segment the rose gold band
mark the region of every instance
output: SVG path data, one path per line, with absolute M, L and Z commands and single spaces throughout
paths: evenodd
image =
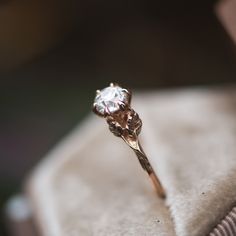
M 153 172 L 149 174 L 150 177 L 153 183 L 158 195 L 162 198 L 165 198 L 166 196 L 165 191 L 163 187 L 164 186 L 162 186 L 160 181 L 155 173 L 156 172 Z
M 127 89 L 122 88 L 116 84 L 111 83 L 110 86 L 102 90 L 97 90 L 97 92 L 93 106 L 93 111 L 98 115 L 105 118 L 109 126 L 110 131 L 116 136 L 121 137 L 134 151 L 142 167 L 149 175 L 159 196 L 163 198 L 165 197 L 165 192 L 157 176 L 150 163 L 139 142 L 138 137 L 141 131 L 142 122 L 137 113 L 132 109 L 130 105 L 131 101 L 131 92 Z
M 130 136 L 127 140 L 127 137 L 121 136 L 126 143 L 133 149 L 142 167 L 149 175 L 150 179 L 151 179 L 159 197 L 164 198 L 166 197 L 165 191 L 160 181 L 152 167 L 149 161 L 140 144 L 136 136 L 136 140 L 130 138 Z

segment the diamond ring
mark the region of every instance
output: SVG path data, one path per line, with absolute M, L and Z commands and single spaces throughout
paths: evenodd
M 138 139 L 138 136 L 141 130 L 142 122 L 137 113 L 132 109 L 130 105 L 132 96 L 130 90 L 123 88 L 116 84 L 111 83 L 110 86 L 105 88 L 101 90 L 97 90 L 93 106 L 93 111 L 99 116 L 105 118 L 109 126 L 110 131 L 116 136 L 121 137 L 134 151 L 143 169 L 147 172 L 150 177 L 159 196 L 163 198 L 165 197 L 165 192 L 161 184 L 147 157 L 142 148 Z

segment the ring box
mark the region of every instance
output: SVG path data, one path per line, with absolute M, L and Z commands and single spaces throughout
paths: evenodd
M 236 204 L 236 171 L 235 147 L 236 133 L 236 87 L 222 89 L 213 88 L 181 90 L 160 92 L 134 93 L 133 102 L 133 107 L 139 114 L 144 123 L 140 136 L 145 152 L 163 184 L 168 198 L 164 201 L 157 196 L 146 173 L 142 169 L 135 155 L 125 144 L 121 139 L 116 137 L 109 132 L 106 122 L 92 114 L 48 154 L 32 173 L 27 184 L 27 195 L 32 203 L 35 221 L 40 235 L 44 236 L 48 235 L 53 236 L 63 235 L 67 236 L 82 235 L 140 235 L 197 236 L 210 234 L 214 229 Z

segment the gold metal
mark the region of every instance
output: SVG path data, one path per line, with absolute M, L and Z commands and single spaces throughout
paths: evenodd
M 147 157 L 142 148 L 138 139 L 138 135 L 140 134 L 142 126 L 142 122 L 137 113 L 130 107 L 131 97 L 131 92 L 125 88 L 124 90 L 129 96 L 127 102 L 118 102 L 119 106 L 119 110 L 115 112 L 111 113 L 108 109 L 105 109 L 105 113 L 101 115 L 96 108 L 96 102 L 93 106 L 93 111 L 98 115 L 106 118 L 110 130 L 114 135 L 122 138 L 129 147 L 133 149 L 142 167 L 148 174 L 153 183 L 155 188 L 157 192 L 160 197 L 165 198 L 165 192 L 160 181 L 157 176 L 150 163 Z M 113 87 L 119 85 L 111 83 L 110 86 Z

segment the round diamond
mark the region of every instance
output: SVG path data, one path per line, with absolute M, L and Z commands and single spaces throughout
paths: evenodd
M 96 109 L 100 114 L 104 115 L 106 109 L 111 113 L 115 112 L 115 111 L 119 110 L 119 104 L 120 102 L 127 103 L 128 101 L 128 95 L 125 89 L 122 88 L 118 86 L 113 86 L 115 87 L 110 86 L 110 87 L 105 88 L 99 92 L 95 98 L 95 105 Z

